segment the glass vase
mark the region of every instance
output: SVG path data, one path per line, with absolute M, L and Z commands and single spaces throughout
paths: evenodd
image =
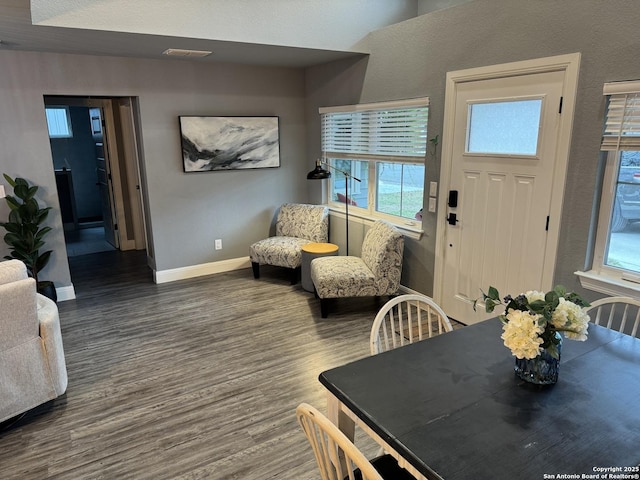
M 545 349 L 536 357 L 532 359 L 515 359 L 515 372 L 520 379 L 533 384 L 544 385 L 556 384 L 558 378 L 560 358 L 562 343 L 561 338 L 557 332 L 555 334 L 559 342 L 557 345 L 558 357 L 557 359 L 552 356 Z

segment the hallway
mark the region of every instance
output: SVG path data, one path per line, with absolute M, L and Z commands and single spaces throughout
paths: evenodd
M 68 258 L 72 257 L 89 254 L 117 250 L 105 240 L 104 228 L 100 227 L 82 228 L 76 230 L 64 231 Z

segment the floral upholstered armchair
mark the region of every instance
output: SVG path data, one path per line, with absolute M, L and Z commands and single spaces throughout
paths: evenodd
M 367 232 L 363 241 L 361 257 L 351 256 L 343 256 L 323 257 L 315 259 L 311 262 L 311 276 L 317 295 L 320 299 L 322 318 L 326 318 L 328 314 L 327 299 L 333 298 L 393 295 L 399 290 L 403 259 L 404 237 L 397 228 L 383 221 L 376 221 Z
M 283 267 L 291 269 L 291 283 L 295 284 L 298 280 L 302 259 L 302 247 L 309 243 L 323 243 L 328 241 L 329 215 L 329 210 L 327 206 L 304 204 L 294 204 L 289 203 L 281 205 L 276 222 L 276 235 L 259 241 L 250 246 L 250 258 L 255 279 L 260 277 L 259 265 L 263 264 Z

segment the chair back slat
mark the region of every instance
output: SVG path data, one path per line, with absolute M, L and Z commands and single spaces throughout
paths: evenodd
M 638 329 L 640 325 L 640 309 L 638 309 L 638 311 L 635 317 L 635 322 L 634 320 L 633 328 L 631 334 L 632 336 L 637 337 L 638 335 Z
M 396 297 L 390 300 L 381 308 L 373 322 L 370 337 L 370 346 L 372 355 L 378 353 L 426 339 L 452 330 L 452 325 L 443 310 L 429 297 L 419 294 L 409 294 Z
M 413 334 L 411 318 L 411 312 L 410 305 L 407 305 L 406 312 L 403 312 L 403 305 L 399 303 L 398 308 L 398 313 L 399 325 L 400 331 L 404 331 L 406 327 L 409 331 L 409 337 L 408 342 L 412 344 L 413 338 Z M 402 342 L 401 345 L 404 345 L 404 340 L 405 340 L 403 337 L 400 338 Z
M 420 340 L 423 339 L 423 310 L 419 308 L 419 305 L 416 305 L 416 320 L 418 333 L 418 337 Z M 428 319 L 428 311 L 427 314 L 427 319 L 429 327 L 429 336 L 431 336 L 431 327 L 430 322 Z
M 384 480 L 369 461 L 353 443 L 327 418 L 316 409 L 310 405 L 303 403 L 297 407 L 296 412 L 297 419 L 311 446 L 321 475 L 321 480 L 342 480 L 346 478 L 353 480 L 359 479 L 366 480 Z M 354 472 L 359 469 L 360 477 Z
M 609 297 L 597 300 L 591 303 L 585 310 L 591 318 L 592 323 L 605 326 L 610 329 L 612 329 L 634 336 L 638 336 L 640 323 L 640 300 L 629 297 L 617 296 L 619 297 Z

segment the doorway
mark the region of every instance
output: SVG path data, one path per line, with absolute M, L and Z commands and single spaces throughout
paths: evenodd
M 436 273 L 434 296 L 448 315 L 466 324 L 473 324 L 496 315 L 473 310 L 473 303 L 491 284 L 502 294 L 517 294 L 529 290 L 550 290 L 553 279 L 577 79 L 579 58 L 577 54 L 459 72 L 451 72 L 447 77 L 443 155 L 440 204 L 447 207 L 438 220 L 438 236 L 436 240 Z
M 143 217 L 135 123 L 132 98 L 61 97 L 45 96 L 45 104 L 49 126 L 52 155 L 67 249 L 68 257 L 114 250 L 145 250 L 146 244 Z M 52 130 L 53 122 L 68 125 Z

